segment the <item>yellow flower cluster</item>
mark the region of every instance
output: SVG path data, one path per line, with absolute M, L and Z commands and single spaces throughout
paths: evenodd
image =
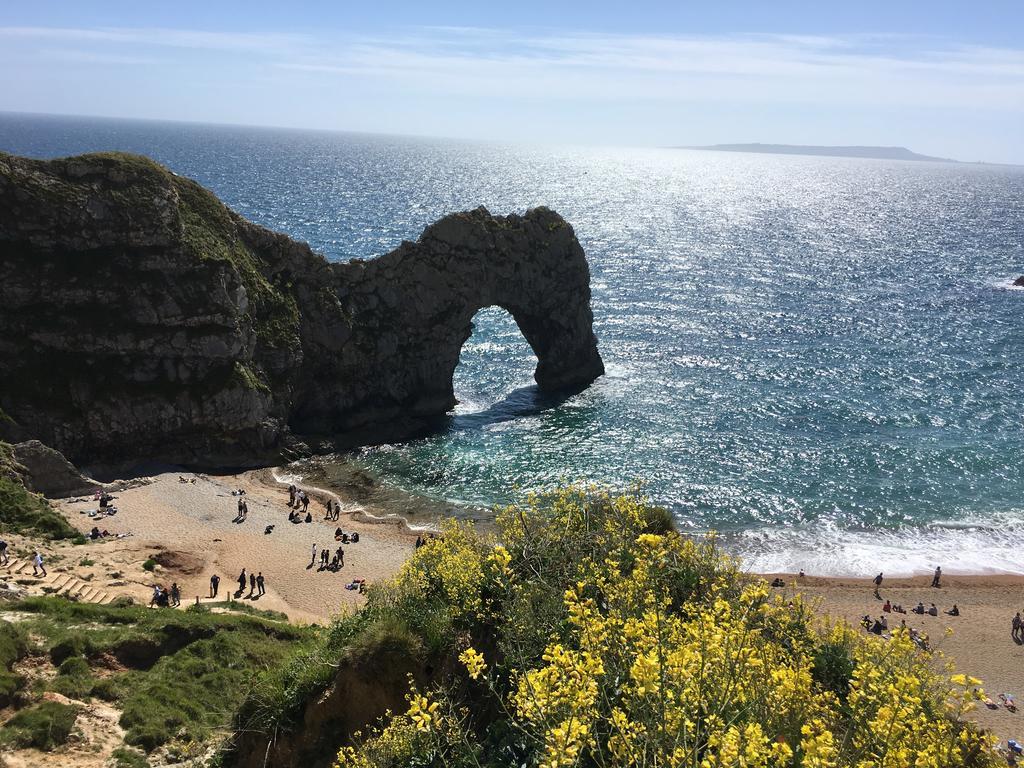
M 665 529 L 663 513 L 634 495 L 613 496 L 591 489 L 571 488 L 499 512 L 500 546 L 484 541 L 465 526 L 450 524 L 443 538 L 420 549 L 398 577 L 399 592 L 426 602 L 440 596 L 453 620 L 451 643 L 476 686 L 457 685 L 410 697 L 410 708 L 346 755 L 343 765 L 373 768 L 436 764 L 456 766 L 519 764 L 542 768 L 578 766 L 677 766 L 689 768 L 982 768 L 995 765 L 990 742 L 961 719 L 980 694 L 980 680 L 938 671 L 900 630 L 888 644 L 842 625 L 822 626 L 802 600 L 776 597 L 763 581 L 744 578 L 711 538 L 696 541 Z M 498 649 L 489 664 L 467 641 L 471 636 Z M 466 718 L 439 717 L 438 700 L 448 713 L 462 707 Z M 388 745 L 402 737 L 407 751 Z M 433 763 L 426 755 L 443 755 L 443 763 Z

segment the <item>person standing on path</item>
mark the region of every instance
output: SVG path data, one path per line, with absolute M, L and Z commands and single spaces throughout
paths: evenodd
M 930 587 L 937 588 L 941 587 L 940 583 L 942 574 L 941 569 L 942 568 L 937 566 L 934 572 L 933 579 Z
M 220 579 L 219 575 L 215 574 L 211 576 L 210 583 L 210 599 L 216 598 L 218 593 L 219 587 Z
M 38 577 L 40 570 L 43 577 L 47 576 L 47 572 L 45 568 L 42 555 L 39 551 L 35 551 L 33 559 L 33 575 Z
M 258 596 L 262 596 L 266 593 L 265 586 L 265 580 L 261 572 L 259 572 L 256 578 L 257 589 L 258 591 Z
M 8 545 L 6 541 L 0 539 L 0 565 L 9 565 Z

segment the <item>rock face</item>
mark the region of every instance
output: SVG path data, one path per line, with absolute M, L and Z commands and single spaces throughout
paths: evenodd
M 478 309 L 497 304 L 512 314 L 538 358 L 536 382 L 544 390 L 580 389 L 604 373 L 592 327 L 588 264 L 571 227 L 554 212 L 540 207 L 522 216 L 494 217 L 483 209 L 450 215 L 427 228 L 419 239 L 375 260 L 331 264 L 301 243 L 243 220 L 201 186 L 141 157 L 113 153 L 43 161 L 0 155 L 0 438 L 16 441 L 40 439 L 80 465 L 99 466 L 148 459 L 200 464 L 240 464 L 272 459 L 299 437 L 318 446 L 335 448 L 408 437 L 436 422 L 454 405 L 451 376 Z
M 30 440 L 12 446 L 13 458 L 22 468 L 21 478 L 26 488 L 30 491 L 42 494 L 50 498 L 57 498 L 87 494 L 91 494 L 102 488 L 100 484 L 84 476 L 60 453 L 37 440 Z
M 1019 276 L 1014 282 L 1014 286 L 1019 287 L 1024 287 L 1024 275 Z

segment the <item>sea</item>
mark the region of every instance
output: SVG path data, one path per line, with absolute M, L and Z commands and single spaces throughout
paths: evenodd
M 1024 292 L 1011 284 L 1024 270 L 1024 168 L 981 165 L 727 153 L 676 149 L 543 146 L 383 135 L 5 114 L 0 115 L 0 150 L 44 159 L 103 149 L 143 153 L 204 184 L 245 217 L 308 242 L 328 259 L 374 258 L 419 235 L 426 225 L 449 212 L 485 206 L 496 215 L 548 205 L 571 222 L 590 262 L 596 335 L 608 373 L 588 389 L 563 401 L 541 397 L 531 377 L 536 360 L 509 314 L 495 307 L 479 312 L 454 377 L 458 404 L 444 428 L 422 439 L 365 449 L 344 458 L 366 468 L 388 487 L 470 508 L 490 508 L 566 482 L 589 482 L 616 489 L 636 488 L 671 511 L 683 532 L 715 531 L 752 571 L 858 576 L 925 572 L 940 564 L 947 573 L 1024 573 Z

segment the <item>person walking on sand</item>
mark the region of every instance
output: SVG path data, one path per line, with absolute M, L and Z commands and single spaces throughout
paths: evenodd
M 41 553 L 37 550 L 34 554 L 33 561 L 33 576 L 39 576 L 41 571 L 42 576 L 47 576 L 47 571 L 46 571 Z
M 1011 636 L 1015 641 L 1019 641 L 1021 639 L 1022 625 L 1022 618 L 1020 612 L 1018 611 L 1012 621 L 1012 629 Z
M 247 575 L 244 566 L 237 580 L 239 585 L 239 593 L 244 592 L 247 582 Z
M 210 598 L 212 599 L 216 598 L 218 593 L 219 587 L 220 579 L 219 575 L 215 574 L 210 577 Z
M 265 586 L 265 580 L 261 572 L 259 572 L 256 578 L 256 581 L 258 593 L 257 596 L 261 596 L 266 593 Z
M 875 598 L 880 600 L 882 599 L 880 595 L 879 590 L 881 584 L 883 580 L 883 573 L 879 572 L 873 580 L 875 586 L 874 590 L 874 594 Z
M 931 583 L 931 587 L 936 588 L 940 588 L 941 574 L 942 576 L 941 567 L 937 566 L 934 572 L 933 578 Z
M 311 561 L 308 567 L 312 568 L 316 564 L 317 550 L 317 544 L 313 542 L 311 552 Z

